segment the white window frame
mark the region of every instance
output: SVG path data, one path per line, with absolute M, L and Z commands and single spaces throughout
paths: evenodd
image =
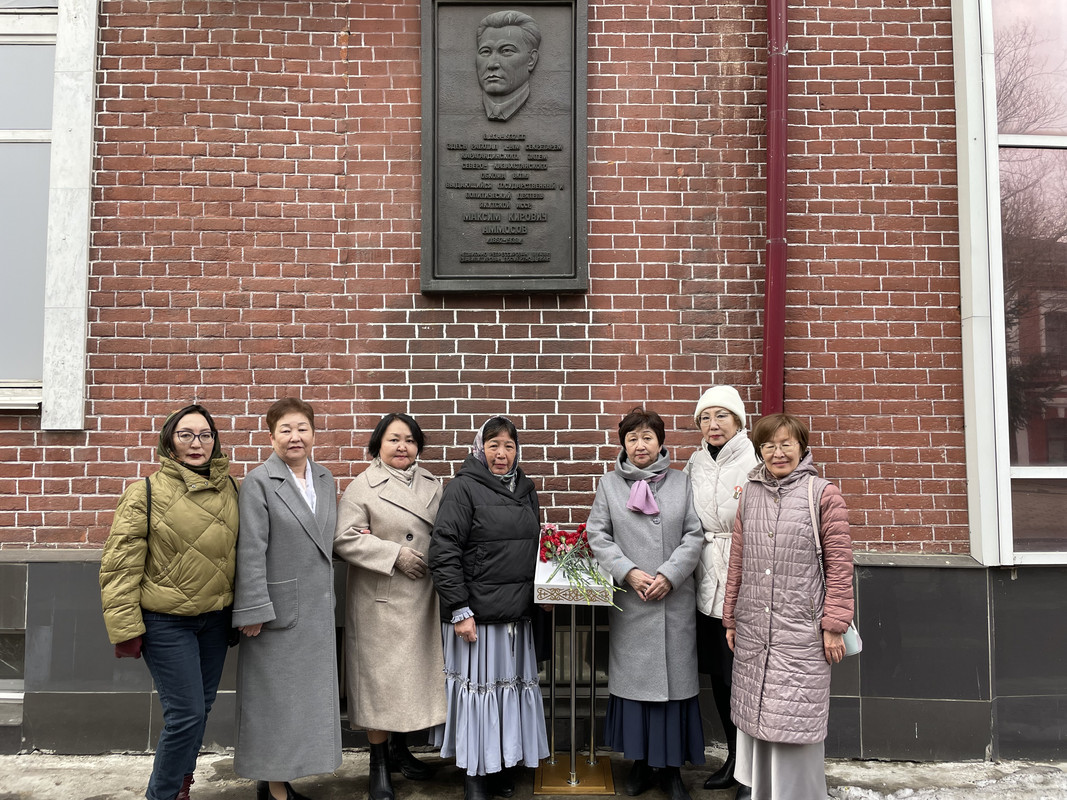
M 0 10 L 0 45 L 56 45 L 57 15 L 55 9 L 20 9 L 16 10 Z M 0 408 L 35 408 L 42 400 L 41 382 L 4 379 L 0 381 Z M 53 130 L 49 129 L 0 130 L 0 143 L 51 143 Z
M 32 409 L 40 405 L 44 429 L 66 430 L 83 429 L 85 421 L 89 249 L 98 0 L 61 0 L 58 11 L 22 9 L 1 11 L 10 36 L 26 35 L 36 41 L 53 36 L 56 44 L 51 140 L 44 310 L 44 353 L 41 383 L 0 382 L 0 408 Z M 49 132 L 27 132 L 32 141 L 48 141 Z
M 968 485 L 968 509 L 972 556 L 984 565 L 1067 564 L 1067 551 L 1015 552 L 1013 536 L 1011 478 L 1067 478 L 1067 466 L 1010 466 L 1007 388 L 1007 359 L 1004 333 L 1002 247 L 1000 209 L 999 156 L 1000 146 L 1049 147 L 1049 137 L 998 135 L 996 111 L 996 83 L 992 33 L 992 0 L 951 0 L 956 86 L 957 138 L 960 223 L 961 291 L 966 453 Z

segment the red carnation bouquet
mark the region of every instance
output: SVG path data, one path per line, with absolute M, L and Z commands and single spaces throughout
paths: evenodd
M 544 524 L 541 528 L 540 551 L 540 561 L 556 565 L 548 579 L 549 583 L 561 571 L 574 590 L 589 602 L 603 596 L 605 589 L 609 599 L 612 591 L 625 591 L 620 587 L 614 587 L 611 579 L 602 572 L 590 548 L 586 531 L 586 523 L 581 523 L 574 532 L 561 531 L 556 524 Z

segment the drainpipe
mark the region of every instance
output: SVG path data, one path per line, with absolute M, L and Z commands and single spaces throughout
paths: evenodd
M 766 195 L 767 225 L 762 398 L 761 410 L 763 415 L 781 412 L 784 406 L 784 355 L 785 339 L 784 324 L 786 301 L 785 283 L 786 275 L 787 108 L 788 104 L 787 75 L 788 38 L 787 29 L 788 0 L 768 0 L 767 152 Z

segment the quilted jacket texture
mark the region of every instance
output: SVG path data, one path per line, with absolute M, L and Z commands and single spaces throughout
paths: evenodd
M 768 474 L 762 464 L 750 473 L 734 528 L 723 620 L 726 628 L 736 628 L 731 716 L 738 728 L 763 741 L 805 744 L 821 741 L 826 738 L 830 688 L 830 666 L 824 655 L 822 630 L 843 634 L 853 616 L 852 553 L 846 508 L 839 488 L 817 476 L 809 452 L 794 472 L 779 481 Z M 815 507 L 820 524 L 826 576 L 825 599 L 808 503 L 808 480 L 814 480 Z
M 473 455 L 469 455 L 452 481 L 445 487 L 433 528 L 428 556 L 433 580 L 439 596 L 441 620 L 449 623 L 455 611 L 469 607 L 478 623 L 512 622 L 524 618 L 532 618 L 534 611 L 534 574 L 540 539 L 540 507 L 534 484 L 520 469 L 514 494 Z
M 121 498 L 101 557 L 100 584 L 105 623 L 111 643 L 122 643 L 145 632 L 141 610 L 189 616 L 225 608 L 233 603 L 233 585 L 239 518 L 237 489 L 229 476 L 229 460 L 221 454 L 211 459 L 210 474 L 205 478 L 166 455 L 160 455 L 161 469 L 151 476 L 151 530 L 149 526 L 145 480 L 140 480 L 128 486 Z
M 683 471 L 689 475 L 692 483 L 694 507 L 702 523 L 704 542 L 696 572 L 697 608 L 702 614 L 722 618 L 733 524 L 743 486 L 747 483 L 749 472 L 760 462 L 745 430 L 740 430 L 726 442 L 714 459 L 703 441 L 690 458 Z

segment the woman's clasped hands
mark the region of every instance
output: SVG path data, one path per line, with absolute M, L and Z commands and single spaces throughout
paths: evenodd
M 635 567 L 628 572 L 625 579 L 643 601 L 649 601 L 660 600 L 666 597 L 673 587 L 670 581 L 663 575 L 659 573 L 654 577 Z

